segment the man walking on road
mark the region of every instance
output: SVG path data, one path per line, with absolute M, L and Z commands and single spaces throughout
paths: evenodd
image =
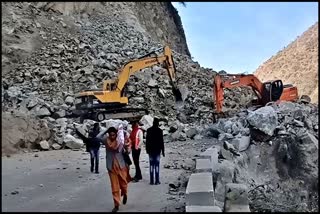
M 150 183 L 151 185 L 156 184 L 156 185 L 160 184 L 159 174 L 160 168 L 160 157 L 161 151 L 164 158 L 165 156 L 164 149 L 163 132 L 159 127 L 159 119 L 154 117 L 153 126 L 147 130 L 146 143 L 146 152 L 149 156 L 150 170 Z M 154 173 L 155 175 L 155 184 L 154 181 Z
M 112 192 L 114 203 L 114 207 L 112 212 L 118 212 L 119 208 L 121 196 L 123 196 L 123 204 L 127 204 L 127 197 L 128 171 L 128 167 L 124 159 L 123 152 L 123 148 L 121 148 L 120 142 L 117 141 L 117 129 L 111 126 L 108 130 L 108 136 L 105 144 L 106 146 L 106 164 L 110 180 Z
M 141 129 L 140 129 L 137 121 L 134 121 L 132 125 L 132 131 L 130 135 L 130 139 L 132 143 L 132 156 L 136 171 L 135 175 L 133 179 L 134 182 L 137 182 L 142 179 L 141 169 L 140 168 L 139 161 L 141 150 L 141 149 L 143 142 L 143 134 Z
M 86 151 L 90 153 L 90 159 L 91 165 L 90 170 L 93 174 L 94 170 L 97 175 L 99 172 L 99 151 L 102 140 L 102 136 L 107 132 L 105 131 L 101 131 L 100 133 L 100 128 L 99 123 L 95 123 L 93 129 L 89 132 L 88 137 L 85 136 L 76 129 L 75 129 L 78 136 L 82 139 L 86 146 Z

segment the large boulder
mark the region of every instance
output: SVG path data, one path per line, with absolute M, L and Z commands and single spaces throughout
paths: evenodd
M 257 110 L 249 113 L 249 114 L 247 117 L 247 121 L 248 121 L 250 125 L 268 135 L 271 136 L 274 134 L 274 130 L 276 129 L 278 120 L 277 114 L 275 110 L 270 106 L 267 106 L 260 108 Z
M 39 144 L 41 148 L 41 149 L 45 150 L 49 150 L 50 146 L 48 142 L 49 141 L 44 140 L 39 143 Z
M 308 179 L 313 180 L 318 178 L 318 143 L 319 143 L 317 138 L 309 132 L 304 133 L 299 136 L 298 135 L 298 140 L 291 142 L 289 145 L 290 150 L 289 150 L 292 161 L 291 160 L 292 174 L 293 174 L 304 179 Z
M 250 143 L 250 136 L 241 136 L 239 137 L 238 137 L 232 140 L 231 142 L 235 147 L 237 150 L 241 152 L 246 150 L 249 147 Z
M 67 147 L 71 149 L 78 149 L 82 148 L 82 147 L 84 144 L 82 140 L 78 139 L 77 139 L 71 135 L 69 134 L 67 134 L 64 138 L 64 142 L 66 146 Z
M 38 119 L 34 117 L 26 115 L 19 115 L 2 112 L 2 152 L 3 154 L 16 152 L 17 149 L 22 148 L 36 148 L 38 143 L 43 140 L 48 140 L 51 136 L 51 132 L 48 126 L 46 121 Z

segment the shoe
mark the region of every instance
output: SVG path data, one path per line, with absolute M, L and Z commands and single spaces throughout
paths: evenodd
M 133 180 L 130 182 L 136 183 L 140 181 L 137 179 L 131 179 Z
M 123 204 L 125 205 L 127 202 L 127 197 L 126 193 L 123 197 Z
M 119 207 L 117 206 L 113 208 L 112 211 L 113 212 L 117 212 L 119 209 Z
M 95 174 L 99 174 L 99 171 L 95 171 Z
M 156 182 L 155 185 L 157 185 L 161 184 L 160 180 L 159 182 Z
M 154 185 L 154 183 L 152 182 L 148 183 L 151 185 Z

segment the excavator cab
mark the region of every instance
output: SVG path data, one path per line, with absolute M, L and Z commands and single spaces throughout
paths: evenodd
M 103 83 L 103 90 L 106 91 L 114 91 L 116 89 L 117 85 L 116 86 L 116 81 L 111 79 L 112 80 L 105 80 Z
M 267 104 L 269 102 L 275 101 L 279 100 L 283 92 L 284 86 L 283 87 L 283 82 L 280 80 L 276 80 L 272 81 L 269 81 L 264 83 L 264 91 L 262 96 L 262 100 L 264 104 Z

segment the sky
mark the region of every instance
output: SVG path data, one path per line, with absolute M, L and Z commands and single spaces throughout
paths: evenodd
M 173 6 L 177 9 L 181 18 L 186 37 L 189 50 L 194 61 L 197 61 L 203 67 L 211 68 L 216 71 L 224 70 L 230 73 L 252 73 L 264 62 L 288 45 L 310 27 L 318 21 L 318 2 L 186 2 L 186 7 L 177 2 L 172 2 Z

